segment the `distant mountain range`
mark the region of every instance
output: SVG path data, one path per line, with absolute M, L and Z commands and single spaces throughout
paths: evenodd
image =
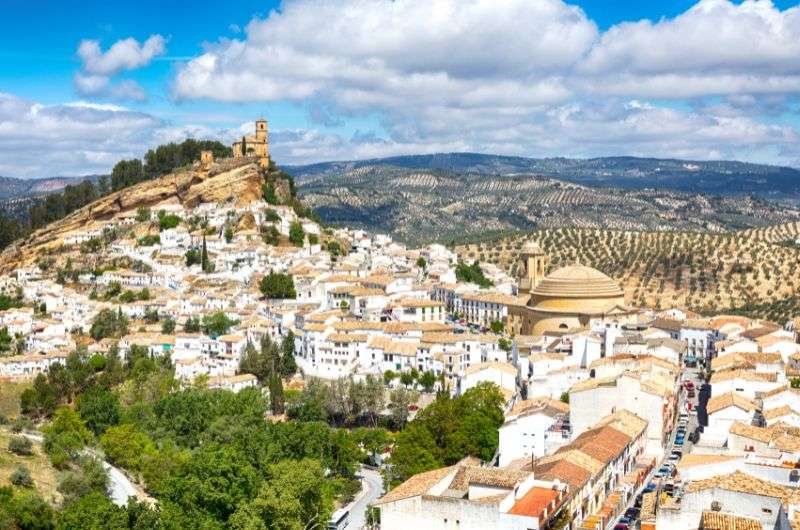
M 68 185 L 73 184 L 77 184 L 87 179 L 96 182 L 100 175 L 89 175 L 77 177 L 51 177 L 27 179 L 0 176 L 0 200 L 22 198 L 45 194 L 63 190 Z
M 398 168 L 425 170 L 439 170 L 455 173 L 506 176 L 529 174 L 555 178 L 591 187 L 606 187 L 641 190 L 650 188 L 689 192 L 698 192 L 731 195 L 750 194 L 773 199 L 800 199 L 800 170 L 794 168 L 732 161 L 697 161 L 628 157 L 609 157 L 586 159 L 546 158 L 542 159 L 469 153 L 448 153 L 442 154 L 403 156 L 357 161 L 333 162 L 285 167 L 301 183 L 322 179 L 366 167 L 388 166 Z

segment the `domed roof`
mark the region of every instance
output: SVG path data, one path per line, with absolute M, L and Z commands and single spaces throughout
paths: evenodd
M 615 281 L 603 273 L 591 267 L 580 265 L 570 265 L 561 268 L 547 275 L 531 293 L 536 297 L 557 298 L 615 298 L 624 296 L 622 289 Z

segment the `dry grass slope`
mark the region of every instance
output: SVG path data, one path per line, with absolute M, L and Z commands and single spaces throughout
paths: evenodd
M 621 282 L 629 303 L 657 308 L 676 306 L 689 308 L 702 312 L 739 312 L 783 322 L 800 313 L 798 290 L 800 286 L 800 248 L 777 243 L 786 239 L 794 239 L 799 226 L 795 223 L 722 234 L 691 232 L 649 232 L 572 228 L 543 229 L 527 234 L 511 235 L 494 240 L 456 247 L 460 257 L 496 263 L 514 274 L 519 251 L 526 239 L 536 240 L 551 257 L 551 270 L 576 261 L 596 268 Z
M 33 443 L 33 450 L 34 454 L 30 456 L 20 456 L 8 451 L 8 444 L 12 434 L 4 428 L 0 428 L 0 486 L 10 486 L 9 476 L 16 470 L 18 466 L 23 465 L 29 469 L 36 489 L 44 499 L 54 505 L 59 504 L 61 496 L 57 490 L 57 472 L 50 463 L 49 458 L 43 451 L 41 444 Z

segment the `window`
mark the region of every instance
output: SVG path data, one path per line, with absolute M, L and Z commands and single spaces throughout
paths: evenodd
M 764 507 L 761 511 L 765 514 L 773 514 L 772 509 Z
M 792 470 L 790 473 L 789 478 L 790 482 L 796 482 L 800 481 L 800 471 L 796 470 Z

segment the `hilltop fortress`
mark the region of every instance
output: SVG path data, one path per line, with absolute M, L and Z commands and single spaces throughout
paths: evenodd
M 255 121 L 255 135 L 249 135 L 243 136 L 241 140 L 236 141 L 232 144 L 233 158 L 239 158 L 249 156 L 253 156 L 258 157 L 262 165 L 266 165 L 269 158 L 268 123 L 266 119 L 261 118 Z

